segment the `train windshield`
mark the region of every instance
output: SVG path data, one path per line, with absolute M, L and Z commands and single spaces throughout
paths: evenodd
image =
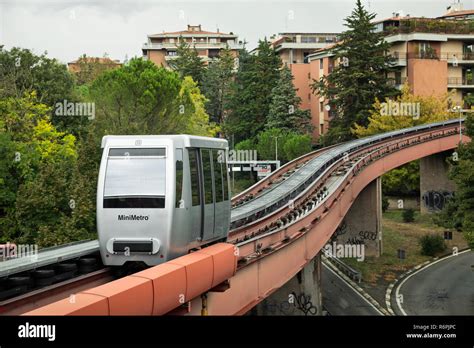
M 115 148 L 109 150 L 109 154 L 107 162 L 104 191 L 104 208 L 164 208 L 165 198 L 166 180 L 165 171 L 166 167 L 165 148 L 152 148 L 148 149 L 138 148 Z

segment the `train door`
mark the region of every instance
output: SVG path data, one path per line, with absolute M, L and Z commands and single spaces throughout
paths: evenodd
M 212 150 L 213 159 L 215 190 L 215 218 L 214 233 L 214 237 L 222 237 L 226 235 L 227 231 L 225 224 L 228 206 L 224 201 L 223 182 L 223 170 L 225 170 L 225 162 L 224 157 L 221 150 Z
M 203 215 L 204 213 L 202 204 L 203 202 L 202 183 L 201 168 L 201 163 L 198 149 L 190 148 L 188 150 L 189 166 L 190 170 L 191 190 L 191 196 L 190 221 L 192 221 L 191 226 L 192 231 L 191 232 L 194 239 L 202 238 L 203 226 Z
M 214 183 L 213 173 L 212 152 L 210 149 L 201 149 L 202 171 L 203 176 L 204 200 L 204 212 L 203 235 L 202 239 L 203 241 L 211 239 L 214 237 L 215 205 L 214 202 L 215 202 Z

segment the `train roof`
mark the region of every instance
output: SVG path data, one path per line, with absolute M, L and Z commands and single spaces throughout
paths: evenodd
M 175 143 L 179 143 L 180 146 L 189 147 L 200 147 L 224 149 L 228 147 L 228 142 L 224 139 L 190 135 L 181 134 L 177 135 L 108 135 L 103 137 L 101 147 L 103 148 L 107 146 L 153 146 L 162 144 L 164 140 L 170 140 Z M 142 140 L 140 145 L 135 144 L 137 140 Z

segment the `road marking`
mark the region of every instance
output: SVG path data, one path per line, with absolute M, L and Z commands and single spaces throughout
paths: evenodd
M 399 290 L 408 279 L 420 272 L 427 269 L 433 265 L 438 263 L 439 262 L 443 261 L 455 256 L 458 256 L 464 253 L 471 251 L 471 249 L 468 249 L 458 253 L 447 256 L 430 263 L 424 267 L 422 267 L 417 270 L 409 275 L 400 282 L 396 289 L 395 294 L 396 303 L 399 309 L 404 316 L 407 316 L 407 314 L 403 308 L 400 302 L 399 298 Z
M 322 263 L 325 268 L 327 269 L 342 281 L 350 288 L 367 303 L 378 313 L 383 316 L 384 314 L 376 307 L 363 295 L 358 291 L 349 283 L 333 270 L 328 266 L 324 263 Z

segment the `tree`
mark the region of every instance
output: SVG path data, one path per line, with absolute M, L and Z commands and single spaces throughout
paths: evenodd
M 334 55 L 335 61 L 339 63 L 331 73 L 314 82 L 312 86 L 314 92 L 326 98 L 335 116 L 330 122 L 330 129 L 324 140 L 325 144 L 341 142 L 353 138 L 350 129 L 355 122 L 364 127 L 368 124 L 368 118 L 375 98 L 381 99 L 397 94 L 397 90 L 391 86 L 387 77 L 392 68 L 393 58 L 387 54 L 391 43 L 384 41 L 382 32 L 376 32 L 372 21 L 375 17 L 375 14 L 367 12 L 359 0 L 357 0 L 355 8 L 350 16 L 345 19 L 345 25 L 348 29 L 341 34 L 339 43 L 330 50 Z
M 73 76 L 68 72 L 66 66 L 55 59 L 51 59 L 46 56 L 46 53 L 38 56 L 34 54 L 29 50 L 15 47 L 10 50 L 7 50 L 0 46 L 0 98 L 6 98 L 10 97 L 23 98 L 26 93 L 30 93 L 34 91 L 38 102 L 50 107 L 51 121 L 59 131 L 64 131 L 78 135 L 87 126 L 88 122 L 87 117 L 70 117 L 56 116 L 54 113 L 54 107 L 58 102 L 63 103 L 63 101 L 72 102 L 78 102 L 82 99 L 75 89 L 74 80 Z
M 311 151 L 311 137 L 308 135 L 304 135 L 294 132 L 289 132 L 283 129 L 275 128 L 270 128 L 259 133 L 255 139 L 249 139 L 242 141 L 234 147 L 238 150 L 256 150 L 258 158 L 261 160 L 275 160 L 277 155 L 277 148 L 278 150 L 278 159 L 284 163 Z
M 254 137 L 264 129 L 271 102 L 271 92 L 273 88 L 277 83 L 279 79 L 279 71 L 282 63 L 279 57 L 269 43 L 265 40 L 259 42 L 256 55 L 249 54 L 246 50 L 242 50 L 239 54 L 239 68 L 232 89 L 232 93 L 227 107 L 230 111 L 225 124 L 225 131 L 227 135 L 234 135 L 236 142 L 249 138 Z
M 183 77 L 190 76 L 196 82 L 200 84 L 203 78 L 204 70 L 204 63 L 199 56 L 197 51 L 195 48 L 191 48 L 189 44 L 181 37 L 180 37 L 176 52 L 177 54 L 177 59 L 171 60 L 169 64 L 172 69 L 178 72 L 182 79 Z
M 301 103 L 301 98 L 296 94 L 296 90 L 293 83 L 293 77 L 289 68 L 286 66 L 281 69 L 278 83 L 272 90 L 271 99 L 271 103 L 269 107 L 269 112 L 266 123 L 266 128 L 283 128 L 283 129 L 296 131 L 302 133 L 307 133 L 311 131 L 311 118 L 309 110 L 301 110 L 299 107 Z
M 199 130 L 199 135 L 212 135 L 215 131 L 212 125 L 207 127 L 208 117 L 204 110 L 204 100 L 192 79 L 181 80 L 177 73 L 163 68 L 159 68 L 150 61 L 134 58 L 126 66 L 105 72 L 94 81 L 90 89 L 90 94 L 96 105 L 95 130 L 99 138 L 106 134 L 167 134 L 186 133 L 193 130 Z
M 50 226 L 53 230 L 59 225 L 59 221 L 69 213 L 68 198 L 66 194 L 71 172 L 74 167 L 77 156 L 75 143 L 76 139 L 73 135 L 58 131 L 50 122 L 49 109 L 46 105 L 37 102 L 35 91 L 20 98 L 8 97 L 0 101 L 0 114 L 1 118 L 0 141 L 6 146 L 1 148 L 4 156 L 0 159 L 0 169 L 4 174 L 0 183 L 0 229 L 4 232 L 0 238 L 3 242 L 8 241 L 27 243 L 35 243 L 41 226 Z
M 22 98 L 25 93 L 36 91 L 37 101 L 51 107 L 57 102 L 66 99 L 73 99 L 74 82 L 65 65 L 60 63 L 55 59 L 47 58 L 46 54 L 39 56 L 33 54 L 30 50 L 14 47 L 9 51 L 0 46 L 0 97 L 13 97 Z
M 409 85 L 405 84 L 402 89 L 401 94 L 394 98 L 386 98 L 382 101 L 376 99 L 372 109 L 366 126 L 355 123 L 350 131 L 359 138 L 396 130 L 449 119 L 458 116 L 454 113 L 447 112 L 452 96 L 449 92 L 441 96 L 422 96 L 411 94 Z M 390 195 L 410 195 L 419 191 L 419 161 L 414 161 L 392 170 L 384 175 L 382 180 L 383 192 Z M 399 113 L 402 105 L 411 112 L 406 115 Z M 395 106 L 398 111 L 396 113 Z
M 226 110 L 225 107 L 228 101 L 231 91 L 231 87 L 235 72 L 234 74 L 235 59 L 230 49 L 227 47 L 221 51 L 220 56 L 215 62 L 211 62 L 205 71 L 201 89 L 204 95 L 208 98 L 208 102 L 206 105 L 206 110 L 212 121 L 218 124 L 223 124 Z
M 468 242 L 470 247 L 474 248 L 474 142 L 468 143 L 460 144 L 457 150 L 458 158 L 452 157 L 450 161 L 452 166 L 450 174 L 450 178 L 454 180 L 457 189 L 455 197 L 447 206 L 442 213 L 444 218 L 437 222 L 448 228 L 454 227 L 463 231 L 465 238 Z M 474 136 L 474 121 L 473 116 L 468 115 L 465 122 L 466 130 L 466 135 L 472 139 Z

